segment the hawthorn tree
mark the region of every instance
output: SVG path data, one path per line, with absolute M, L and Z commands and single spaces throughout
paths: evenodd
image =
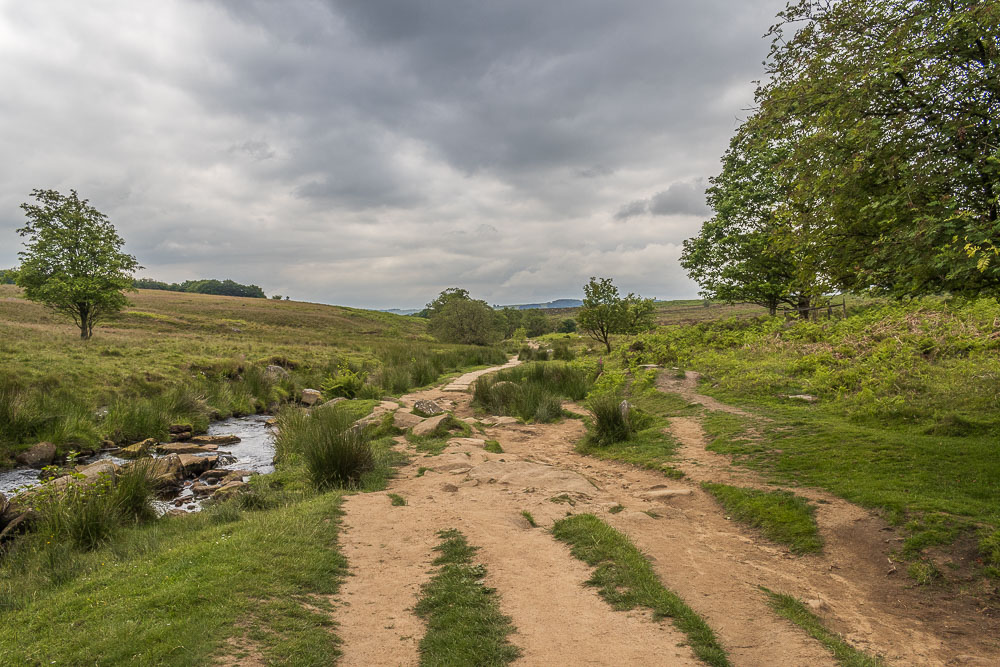
M 599 278 L 591 277 L 588 284 L 584 286 L 585 297 L 577 318 L 579 328 L 595 340 L 604 344 L 608 353 L 611 352 L 611 335 L 616 334 L 634 334 L 650 329 L 655 325 L 653 300 L 630 293 L 625 297 L 620 296 L 619 291 L 610 278 Z
M 28 221 L 17 233 L 26 238 L 25 250 L 20 252 L 21 265 L 16 274 L 16 283 L 24 289 L 26 298 L 42 303 L 55 311 L 71 317 L 79 328 L 81 339 L 90 339 L 96 324 L 109 315 L 119 311 L 128 304 L 124 292 L 133 290 L 133 272 L 141 268 L 134 256 L 121 252 L 124 242 L 106 216 L 93 207 L 73 189 L 67 197 L 55 190 L 34 189 L 31 194 L 36 203 L 21 204 Z
M 434 337 L 443 342 L 482 345 L 491 345 L 499 342 L 503 337 L 503 318 L 484 301 L 471 299 L 467 290 L 456 288 L 445 289 L 433 302 L 427 304 L 426 310 L 429 318 L 428 330 Z

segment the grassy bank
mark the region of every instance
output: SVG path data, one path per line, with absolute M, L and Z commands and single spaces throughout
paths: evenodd
M 962 534 L 979 540 L 983 565 L 998 569 L 1000 553 L 989 547 L 999 542 L 1000 515 L 995 500 L 1000 492 L 1000 460 L 994 454 L 1000 432 L 1000 337 L 996 329 L 1000 307 L 993 298 L 960 303 L 929 299 L 905 305 L 865 304 L 845 319 L 798 322 L 778 318 L 744 319 L 666 328 L 630 341 L 616 352 L 616 362 L 640 374 L 639 364 L 656 363 L 701 371 L 700 391 L 767 418 L 762 420 L 709 412 L 704 421 L 713 449 L 761 471 L 777 482 L 821 487 L 864 506 L 884 510 L 889 519 L 907 527 L 909 536 L 901 555 L 917 559 L 929 547 L 949 544 Z
M 61 451 L 95 449 L 104 438 L 120 443 L 151 437 L 165 439 L 170 423 L 189 423 L 197 429 L 205 427 L 211 418 L 264 411 L 298 396 L 302 388 L 326 389 L 329 396 L 363 394 L 369 398 L 401 393 L 433 382 L 441 375 L 461 369 L 506 361 L 500 349 L 438 344 L 427 338 L 423 319 L 317 304 L 152 291 L 141 291 L 132 296 L 133 306 L 98 328 L 93 339 L 85 342 L 73 335 L 73 325 L 37 304 L 19 298 L 19 289 L 0 285 L 0 467 L 10 466 L 15 451 L 44 439 L 55 443 Z M 264 372 L 267 365 L 280 365 L 285 371 L 276 375 Z

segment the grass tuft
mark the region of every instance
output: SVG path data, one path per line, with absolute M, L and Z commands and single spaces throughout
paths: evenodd
M 553 535 L 558 539 L 569 544 L 573 555 L 596 568 L 592 576 L 586 583 L 597 588 L 602 597 L 618 610 L 628 610 L 640 606 L 652 610 L 655 618 L 670 617 L 677 628 L 686 635 L 694 654 L 707 664 L 719 667 L 730 665 L 725 651 L 706 622 L 684 603 L 680 597 L 663 586 L 653 571 L 650 563 L 626 537 L 592 514 L 580 514 L 557 521 L 553 528 Z
M 701 486 L 709 492 L 735 520 L 760 530 L 764 536 L 773 541 L 788 546 L 794 554 L 819 553 L 823 545 L 815 519 L 815 507 L 802 498 L 788 491 L 766 491 L 705 482 Z
M 432 666 L 471 665 L 505 665 L 515 660 L 521 652 L 507 640 L 507 635 L 515 631 L 510 618 L 500 613 L 497 592 L 483 585 L 485 570 L 482 565 L 473 564 L 472 558 L 477 549 L 469 544 L 464 536 L 456 529 L 439 532 L 442 542 L 435 550 L 441 554 L 433 561 L 439 568 L 422 590 L 422 596 L 416 607 L 416 613 L 427 621 L 427 631 L 420 644 L 421 665 Z

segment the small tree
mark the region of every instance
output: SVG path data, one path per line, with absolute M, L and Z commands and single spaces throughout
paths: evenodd
M 67 197 L 54 190 L 36 190 L 30 193 L 37 203 L 21 205 L 29 222 L 17 232 L 28 239 L 24 244 L 27 249 L 19 253 L 22 262 L 16 278 L 17 284 L 24 289 L 26 298 L 42 303 L 56 311 L 70 316 L 80 329 L 81 338 L 90 339 L 94 325 L 110 314 L 120 311 L 128 302 L 123 291 L 134 290 L 132 273 L 141 268 L 135 257 L 121 251 L 124 242 L 106 216 L 80 198 L 73 189 Z
M 443 342 L 482 345 L 490 345 L 499 342 L 503 336 L 502 327 L 494 310 L 484 301 L 471 299 L 466 289 L 451 288 L 442 292 L 436 300 L 427 305 L 429 317 L 428 330 L 434 337 Z
M 655 325 L 653 301 L 631 293 L 622 298 L 610 278 L 599 278 L 591 277 L 589 283 L 584 287 L 585 297 L 582 307 L 577 316 L 579 327 L 592 338 L 604 344 L 609 354 L 611 351 L 611 334 L 632 334 L 647 330 Z

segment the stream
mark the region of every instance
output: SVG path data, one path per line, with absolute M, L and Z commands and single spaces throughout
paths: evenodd
M 216 453 L 220 455 L 219 469 L 240 470 L 262 474 L 273 472 L 274 444 L 273 432 L 265 424 L 271 415 L 252 415 L 243 417 L 234 417 L 210 423 L 207 435 L 235 435 L 241 439 L 238 443 L 221 446 Z M 17 491 L 39 484 L 39 470 L 28 468 L 16 468 L 0 472 L 0 492 L 10 498 Z M 195 500 L 190 490 L 190 482 L 185 482 L 179 495 L 168 500 L 155 500 L 154 505 L 158 513 L 162 514 L 171 509 L 200 510 L 202 499 Z M 125 459 L 114 456 L 114 452 L 106 452 L 77 462 L 82 464 L 109 459 L 117 464 L 127 463 Z

